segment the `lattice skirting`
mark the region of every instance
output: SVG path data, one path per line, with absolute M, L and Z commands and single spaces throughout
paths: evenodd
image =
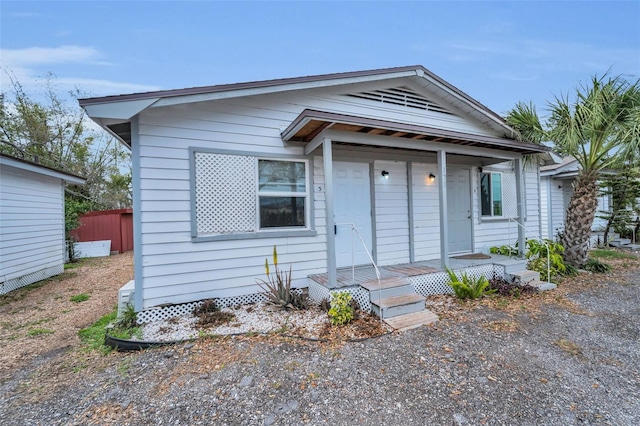
M 308 280 L 309 292 L 309 298 L 318 303 L 325 299 L 330 300 L 331 294 L 345 291 L 350 293 L 353 299 L 357 302 L 360 309 L 366 312 L 371 312 L 371 305 L 368 291 L 359 286 L 348 287 L 336 289 L 329 289 L 311 279 Z
M 46 268 L 42 270 L 28 274 L 18 278 L 11 279 L 0 284 L 0 294 L 5 294 L 11 291 L 31 284 L 63 273 L 64 271 L 64 265 L 62 264 L 52 267 Z
M 156 307 L 138 312 L 137 317 L 138 323 L 143 324 L 178 316 L 187 315 L 193 312 L 195 307 L 201 305 L 203 301 L 199 301 L 173 305 L 160 307 Z M 233 297 L 213 298 L 218 307 L 225 307 L 250 304 L 268 300 L 262 292 L 256 294 L 242 295 Z
M 366 312 L 371 312 L 371 305 L 368 291 L 361 287 L 357 286 L 331 290 L 309 278 L 308 285 L 309 298 L 313 301 L 318 303 L 325 299 L 330 300 L 332 293 L 346 291 L 350 293 L 361 309 Z M 449 278 L 446 272 L 438 272 L 410 277 L 409 278 L 417 293 L 425 296 L 441 294 L 453 294 L 453 290 L 448 284 Z M 190 314 L 196 306 L 200 305 L 204 301 L 198 301 L 181 304 L 148 309 L 138 313 L 138 322 L 142 324 L 178 316 Z M 489 279 L 504 276 L 504 267 L 488 264 L 454 271 L 459 275 L 465 272 L 472 277 L 478 278 L 482 275 Z M 266 296 L 262 293 L 212 299 L 221 307 L 235 306 L 261 302 L 267 300 Z M 305 289 L 294 289 L 299 292 Z
M 424 296 L 443 294 L 454 294 L 453 290 L 449 285 L 449 275 L 445 272 L 438 272 L 428 274 L 409 277 L 410 282 L 414 285 L 416 292 Z M 494 276 L 499 277 L 504 277 L 504 267 L 496 265 L 488 264 L 456 270 L 453 271 L 460 277 L 465 272 L 469 277 L 478 278 L 483 275 L 488 279 L 492 279 Z

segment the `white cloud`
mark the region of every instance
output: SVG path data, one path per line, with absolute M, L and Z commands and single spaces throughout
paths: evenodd
M 42 77 L 51 71 L 57 76 L 54 80 L 57 89 L 61 91 L 67 91 L 77 88 L 91 96 L 159 90 L 157 86 L 116 81 L 98 78 L 73 77 L 73 71 L 69 71 L 69 66 L 75 66 L 112 67 L 116 65 L 108 61 L 103 53 L 91 46 L 65 45 L 56 47 L 31 47 L 20 49 L 0 49 L 1 66 L 6 71 L 28 91 L 38 91 L 41 87 Z M 3 91 L 10 90 L 10 80 L 3 74 L 0 83 Z
M 0 49 L 0 55 L 5 65 L 10 68 L 17 67 L 22 67 L 32 65 L 72 63 L 91 63 L 96 61 L 102 56 L 95 48 L 71 45 L 66 45 L 52 48 L 34 47 L 19 49 Z

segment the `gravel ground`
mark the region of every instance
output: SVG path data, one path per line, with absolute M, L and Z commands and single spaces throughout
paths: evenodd
M 536 303 L 536 297 L 458 306 L 456 315 L 442 315 L 443 320 L 434 327 L 426 327 L 356 343 L 321 344 L 272 336 L 222 338 L 135 353 L 87 354 L 72 348 L 35 357 L 25 368 L 14 370 L 0 381 L 0 424 L 154 424 L 293 425 L 304 424 L 465 425 L 582 425 L 587 424 L 640 425 L 640 270 L 636 266 L 611 275 L 596 275 L 563 284 L 554 296 L 544 296 L 544 303 Z

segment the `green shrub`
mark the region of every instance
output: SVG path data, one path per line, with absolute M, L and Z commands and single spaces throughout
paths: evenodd
M 75 303 L 78 303 L 86 301 L 91 297 L 88 294 L 82 293 L 81 294 L 75 295 L 70 298 L 70 302 L 71 301 Z
M 126 329 L 130 329 L 134 328 L 138 326 L 137 319 L 137 313 L 133 305 L 129 303 L 115 323 L 117 328 Z
M 489 251 L 493 254 L 498 254 L 508 256 L 518 256 L 519 253 L 517 248 L 517 244 L 516 243 L 516 247 L 511 247 L 507 245 L 498 246 L 490 247 Z
M 344 291 L 333 293 L 331 296 L 330 308 L 328 312 L 330 320 L 333 325 L 342 325 L 347 324 L 353 320 L 354 310 L 351 305 L 352 295 L 348 292 Z
M 609 264 L 600 261 L 596 259 L 588 259 L 585 265 L 585 269 L 591 272 L 598 273 L 603 273 L 610 272 L 612 268 Z
M 305 293 L 300 293 L 292 292 L 291 287 L 291 265 L 289 272 L 283 271 L 278 267 L 278 258 L 276 246 L 274 244 L 273 251 L 273 260 L 275 272 L 271 275 L 270 271 L 268 259 L 265 259 L 265 268 L 267 280 L 258 279 L 258 284 L 265 292 L 269 302 L 285 310 L 294 309 L 306 309 L 308 306 L 308 295 Z
M 485 276 L 481 276 L 478 278 L 469 277 L 465 272 L 460 280 L 453 271 L 446 267 L 446 269 L 450 279 L 449 285 L 453 288 L 455 295 L 460 299 L 476 299 L 483 296 L 494 293 L 498 290 L 489 288 L 489 282 Z
M 560 276 L 570 275 L 575 271 L 571 269 L 567 275 L 567 268 L 563 258 L 564 248 L 560 243 L 547 239 L 540 241 L 531 239 L 527 241 L 527 249 L 526 256 L 529 261 L 527 269 L 539 272 L 542 280 L 547 281 L 551 280 L 556 276 Z M 546 260 L 548 255 L 549 262 Z M 549 271 L 550 276 L 547 275 Z

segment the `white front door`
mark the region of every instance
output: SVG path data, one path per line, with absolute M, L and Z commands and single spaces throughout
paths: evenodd
M 370 264 L 370 260 L 359 237 L 352 229 L 353 223 L 370 253 L 372 252 L 371 198 L 370 191 L 369 164 L 361 163 L 333 162 L 334 203 L 335 235 L 336 267 L 344 267 L 354 265 Z
M 449 253 L 471 252 L 472 248 L 472 237 L 470 175 L 469 169 L 458 169 L 452 168 L 447 170 L 447 197 L 448 219 Z

